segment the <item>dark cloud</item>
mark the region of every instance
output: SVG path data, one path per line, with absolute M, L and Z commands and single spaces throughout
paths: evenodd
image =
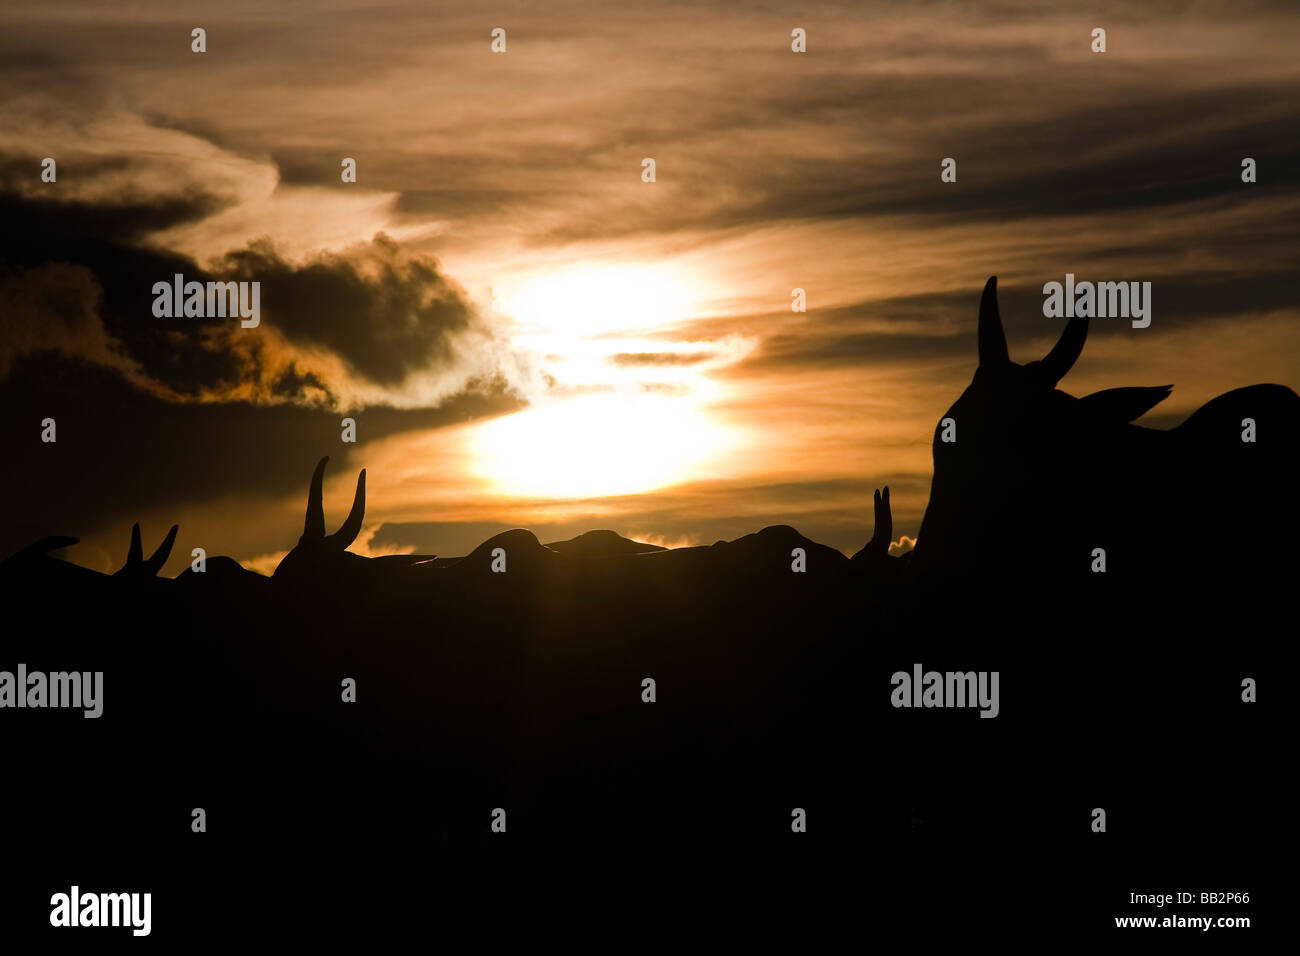
M 384 236 L 337 253 L 321 253 L 304 263 L 288 263 L 265 241 L 231 253 L 210 270 L 189 259 L 144 245 L 142 239 L 158 230 L 206 218 L 224 206 L 220 197 L 205 194 L 148 201 L 97 202 L 59 199 L 53 183 L 48 201 L 20 195 L 15 182 L 20 175 L 33 179 L 39 160 L 9 157 L 0 164 L 0 217 L 8 226 L 0 238 L 0 271 L 11 307 L 0 318 L 5 333 L 0 352 L 0 374 L 24 351 L 55 349 L 94 362 L 101 356 L 86 350 L 85 336 L 102 337 L 119 359 L 109 363 L 140 388 L 172 401 L 247 400 L 268 403 L 289 401 L 347 407 L 365 404 L 366 385 L 397 387 L 415 373 L 430 379 L 483 376 L 499 343 L 463 294 L 430 257 L 412 255 Z M 158 318 L 153 315 L 154 285 L 180 274 L 188 281 L 256 281 L 261 283 L 261 326 L 244 331 L 236 320 L 217 318 Z M 71 273 L 52 274 L 50 265 L 79 268 L 75 288 L 57 288 Z M 89 172 L 61 167 L 63 178 Z M 100 172 L 121 162 L 101 163 Z M 475 366 L 466 375 L 461 363 Z
M 976 327 L 979 287 L 967 290 L 881 299 L 817 311 L 805 326 L 765 336 L 762 346 L 736 367 L 736 373 L 784 367 L 875 366 L 909 367 L 919 370 L 932 365 L 968 362 L 973 373 L 976 354 Z M 1295 307 L 1295 289 L 1289 273 L 1236 275 L 1206 272 L 1153 281 L 1154 325 L 1142 333 L 1153 340 L 1188 327 L 1246 313 L 1262 314 Z M 1021 362 L 1036 360 L 1061 330 L 1064 322 L 1042 316 L 1042 284 L 999 282 L 1000 309 L 1012 357 Z M 1088 340 L 1093 343 L 1132 334 L 1127 322 L 1098 318 L 1091 323 Z M 1076 281 L 1139 280 L 1141 275 L 1112 275 L 1081 271 Z M 1042 282 L 1064 282 L 1064 274 L 1042 272 Z M 717 330 L 713 324 L 703 322 L 692 330 L 707 333 Z
M 238 367 L 233 358 L 204 347 L 195 335 L 176 334 L 183 328 L 152 317 L 153 284 L 180 271 L 203 282 L 203 275 L 189 260 L 132 244 L 149 231 L 204 216 L 215 209 L 214 198 L 202 196 L 156 204 L 130 202 L 104 205 L 77 201 L 38 201 L 7 191 L 0 194 L 0 218 L 9 226 L 0 235 L 0 266 L 12 298 L 40 306 L 58 294 L 50 290 L 50 265 L 78 267 L 92 290 L 88 316 L 77 317 L 77 327 L 96 323 L 140 371 L 139 387 L 148 387 L 149 380 L 184 394 L 235 376 Z M 68 303 L 44 312 L 7 311 L 0 319 L 4 332 L 4 366 L 12 365 L 19 329 L 49 323 L 49 312 L 68 314 Z M 41 345 L 75 354 L 82 353 L 78 341 L 55 342 L 47 336 Z M 11 171 L 17 163 L 9 161 L 4 168 Z M 190 320 L 198 326 L 207 320 Z M 26 167 L 39 170 L 37 162 Z
M 841 156 L 800 156 L 797 149 L 766 158 L 758 167 L 736 166 L 730 171 L 746 183 L 726 209 L 708 208 L 713 225 L 814 218 L 830 219 L 890 215 L 963 222 L 1035 218 L 1158 208 L 1221 197 L 1249 203 L 1257 198 L 1242 191 L 1239 160 L 1250 155 L 1268 170 L 1272 188 L 1296 187 L 1300 177 L 1300 83 L 1240 84 L 1194 93 L 1151 91 L 1110 81 L 1099 95 L 1082 98 L 1074 89 L 1053 113 L 1026 118 L 990 114 L 986 104 L 1004 99 L 1007 91 L 1000 81 L 975 79 L 958 82 L 919 74 L 884 86 L 874 77 L 774 97 L 755 107 L 754 114 L 794 115 L 802 125 L 824 104 L 830 110 L 843 110 L 848 103 L 885 100 L 911 118 L 906 138 L 870 151 L 872 126 L 850 127 L 845 116 L 830 118 L 846 143 Z M 945 157 L 957 159 L 957 183 L 940 183 L 940 160 Z M 936 102 L 952 115 L 924 121 Z M 1204 117 L 1208 122 L 1189 125 L 1188 117 Z
M 27 187 L 40 181 L 42 155 L 0 155 L 0 201 L 6 222 L 14 225 L 0 236 L 0 249 L 6 263 L 39 263 L 58 259 L 59 251 L 67 251 L 74 256 L 102 246 L 140 242 L 150 233 L 203 218 L 225 207 L 230 200 L 210 192 L 197 191 L 183 195 L 144 198 L 130 195 L 108 196 L 94 202 L 65 197 L 57 183 L 41 184 L 47 195 L 33 199 Z M 63 183 L 130 171 L 136 164 L 129 156 L 56 156 L 58 176 Z
M 261 282 L 264 318 L 292 342 L 321 346 L 342 357 L 349 366 L 370 382 L 398 386 L 413 372 L 450 367 L 459 357 L 451 335 L 470 331 L 476 324 L 475 312 L 462 291 L 441 274 L 435 261 L 407 254 L 389 238 L 379 235 L 370 245 L 341 254 L 321 254 L 305 265 L 293 265 L 280 258 L 271 247 L 259 244 L 226 257 L 230 276 Z
M 796 12 L 812 40 L 808 56 L 793 56 L 788 49 L 790 11 L 778 6 L 672 3 L 599 12 L 579 1 L 509 7 L 511 53 L 492 57 L 479 14 L 450 8 L 431 19 L 412 7 L 323 3 L 311 19 L 286 9 L 243 16 L 245 4 L 190 8 L 206 17 L 211 45 L 199 72 L 188 49 L 189 18 L 180 8 L 103 10 L 89 4 L 62 4 L 56 27 L 16 10 L 4 23 L 0 75 L 45 86 L 77 67 L 79 105 L 97 101 L 105 77 L 124 84 L 156 123 L 193 131 L 238 153 L 268 155 L 289 185 L 337 182 L 338 155 L 358 157 L 367 186 L 398 192 L 397 210 L 413 219 L 502 224 L 529 244 L 741 226 L 795 219 L 906 215 L 970 221 L 1162 207 L 1237 190 L 1236 163 L 1243 154 L 1259 157 L 1273 187 L 1296 185 L 1300 91 L 1294 69 L 1267 68 L 1297 28 L 1284 3 L 1098 4 L 1091 16 L 1111 23 L 1111 52 L 1100 58 L 1087 52 L 1087 20 L 1024 3 L 930 4 L 866 11 L 847 3 L 816 3 Z M 205 75 L 224 89 L 209 101 L 161 95 L 155 78 L 167 78 L 184 92 L 201 87 Z M 646 154 L 660 160 L 655 193 L 625 188 Z M 951 189 L 938 182 L 938 159 L 957 157 L 960 181 Z M 322 121 L 288 136 L 275 133 L 307 108 Z M 230 102 L 257 107 L 232 120 Z

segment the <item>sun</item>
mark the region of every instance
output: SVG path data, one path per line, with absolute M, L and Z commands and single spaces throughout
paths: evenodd
M 682 318 L 696 296 L 693 282 L 682 270 L 666 265 L 614 265 L 585 267 L 531 278 L 506 293 L 504 307 L 514 318 L 520 334 L 545 336 L 553 338 L 593 338 L 639 329 L 663 326 Z
M 495 492 L 515 496 L 575 498 L 636 494 L 689 480 L 710 477 L 710 465 L 724 456 L 735 441 L 729 429 L 717 423 L 691 401 L 671 396 L 648 394 L 595 394 L 559 401 L 491 421 L 474 432 L 474 455 L 481 476 Z
M 609 264 L 531 276 L 507 291 L 499 304 L 510 318 L 511 345 L 533 357 L 549 385 L 528 396 L 531 405 L 523 411 L 478 425 L 471 434 L 471 456 L 479 476 L 491 491 L 512 496 L 574 498 L 636 494 L 709 475 L 737 441 L 732 429 L 716 420 L 709 410 L 720 389 L 689 355 L 700 343 L 673 342 L 673 329 L 703 307 L 702 281 L 672 264 Z

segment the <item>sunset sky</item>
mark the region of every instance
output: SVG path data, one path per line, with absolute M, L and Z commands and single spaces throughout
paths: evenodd
M 1299 385 L 1300 25 L 1293 3 L 590 3 L 9 3 L 0 12 L 0 390 L 6 503 L 0 557 L 49 533 L 80 536 L 70 559 L 106 571 L 124 561 L 132 521 L 141 521 L 147 551 L 179 522 L 172 575 L 198 546 L 268 572 L 299 536 L 311 467 L 327 453 L 326 525 L 343 521 L 359 468 L 368 468 L 366 527 L 354 551 L 463 554 L 494 532 L 522 525 L 547 542 L 597 527 L 664 544 L 702 544 L 782 523 L 851 554 L 871 537 L 872 489 L 892 486 L 896 536 L 915 536 L 929 491 L 932 428 L 974 374 L 977 296 L 996 273 L 1013 360 L 1041 358 L 1062 327 L 1042 314 L 1042 284 L 1064 278 L 1152 282 L 1151 328 L 1100 318 L 1063 389 L 1075 395 L 1118 385 L 1176 385 L 1144 423 L 1167 428 L 1220 391 L 1260 381 Z M 261 324 L 153 316 L 153 283 L 187 278 L 261 281 Z M 340 442 L 342 417 L 356 418 L 358 443 Z M 58 443 L 40 443 L 43 418 L 57 419 Z M 357 159 L 357 183 L 340 182 L 342 158 Z M 957 160 L 957 183 L 940 182 L 942 158 Z M 1241 182 L 1242 158 L 1257 160 L 1258 183 Z M 807 54 L 790 52 L 793 28 L 807 30 Z M 1107 29 L 1107 53 L 1090 52 L 1093 28 Z M 192 28 L 207 30 L 207 53 L 191 53 Z M 41 182 L 42 158 L 57 160 L 57 183 Z M 506 29 L 507 52 L 490 52 L 492 28 Z M 807 312 L 790 311 L 793 288 L 806 290 Z M 656 160 L 656 182 L 642 182 L 643 158 Z

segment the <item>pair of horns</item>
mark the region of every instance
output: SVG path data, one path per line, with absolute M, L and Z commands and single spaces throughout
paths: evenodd
M 874 494 L 875 526 L 872 539 L 851 559 L 856 563 L 865 561 L 872 563 L 883 561 L 887 556 L 892 539 L 893 529 L 889 487 L 885 486 L 882 493 L 881 489 L 876 489 Z
M 888 555 L 888 550 L 892 542 L 893 526 L 889 487 L 885 486 L 882 493 L 881 489 L 876 489 L 874 495 L 874 512 L 875 526 L 872 539 L 864 549 L 875 557 L 883 557 Z
M 1008 349 L 997 300 L 996 275 L 987 280 L 981 299 L 978 327 L 979 368 L 995 371 L 1011 365 Z M 1081 353 L 1089 330 L 1087 318 L 1074 317 L 1069 321 L 1057 342 L 1043 359 L 1027 366 L 1037 369 L 1050 387 L 1054 388 L 1074 364 Z
M 130 546 L 125 564 L 114 576 L 136 577 L 143 578 L 156 576 L 168 560 L 178 532 L 178 525 L 173 525 L 164 539 L 147 561 L 143 557 L 140 524 L 133 524 Z
M 353 504 L 347 519 L 334 534 L 326 536 L 322 498 L 323 475 L 330 456 L 325 456 L 317 464 L 311 482 L 304 529 L 300 545 L 318 544 L 334 550 L 344 551 L 356 538 L 361 528 L 364 514 L 366 470 L 362 469 L 359 475 Z

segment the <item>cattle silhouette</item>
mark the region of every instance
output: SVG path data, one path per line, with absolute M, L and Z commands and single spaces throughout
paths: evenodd
M 1300 399 L 1290 388 L 1266 384 L 1237 389 L 1215 398 L 1175 428 L 1160 431 L 1131 423 L 1170 395 L 1172 386 L 1116 388 L 1075 398 L 1056 387 L 1083 351 L 1089 320 L 1072 318 L 1046 357 L 1021 366 L 1010 359 L 998 306 L 995 276 L 984 287 L 978 318 L 978 366 L 972 382 L 944 416 L 933 439 L 934 477 L 910 569 L 920 588 L 984 586 L 992 579 L 1033 579 L 1038 587 L 1072 586 L 1094 574 L 1094 549 L 1104 550 L 1109 578 L 1128 582 L 1219 580 L 1242 571 L 1270 578 L 1287 566 L 1298 528 L 1296 498 L 1289 490 L 1300 431 Z M 1256 441 L 1242 441 L 1246 419 L 1255 422 Z M 950 426 L 956 440 L 943 440 Z
M 354 498 L 349 514 L 336 532 L 326 535 L 323 505 L 323 477 L 330 456 L 324 456 L 318 461 L 310 481 L 303 534 L 274 570 L 271 580 L 278 593 L 296 598 L 301 605 L 320 608 L 318 596 L 342 587 L 359 596 L 362 602 L 381 595 L 393 581 L 391 571 L 434 559 L 435 555 L 396 555 L 371 558 L 348 551 L 363 526 L 366 497 L 366 472 L 363 468 L 358 476 Z
M 114 576 L 138 580 L 156 577 L 170 555 L 179 529 L 178 525 L 173 525 L 164 539 L 147 561 L 143 557 L 140 526 L 137 522 L 132 529 L 132 534 L 126 563 Z
M 350 551 L 365 521 L 364 469 L 348 517 L 326 534 L 321 489 L 328 457 L 311 473 L 303 534 L 268 578 L 216 554 L 203 570 L 156 578 L 177 536 L 175 526 L 147 561 L 135 526 L 126 564 L 116 575 L 98 574 L 57 558 L 76 538 L 44 538 L 0 564 L 0 602 L 32 611 L 33 624 L 9 627 L 5 659 L 32 667 L 103 669 L 108 737 L 63 761 L 80 716 L 6 712 L 8 765 L 25 768 L 43 783 L 39 801 L 24 799 L 17 850 L 46 851 L 55 845 L 82 869 L 135 860 L 143 880 L 181 872 L 198 886 L 260 886 L 267 900 L 287 891 L 257 863 L 272 845 L 280 866 L 329 873 L 363 894 L 371 882 L 468 850 L 498 860 L 489 811 L 503 806 L 509 815 L 509 846 L 541 848 L 547 861 L 570 853 L 659 854 L 676 866 L 704 847 L 739 874 L 746 859 L 779 862 L 820 887 L 847 887 L 843 874 L 886 859 L 905 876 L 880 899 L 903 905 L 935 882 L 933 861 L 1009 859 L 1030 872 L 1066 873 L 1082 887 L 1120 861 L 1076 840 L 1073 819 L 1108 800 L 1121 824 L 1134 793 L 1166 800 L 1161 814 L 1148 811 L 1142 838 L 1172 862 L 1226 861 L 1260 840 L 1248 814 L 1187 840 L 1205 801 L 1232 800 L 1232 780 L 1206 779 L 1202 748 L 1260 767 L 1266 758 L 1237 685 L 1243 675 L 1268 674 L 1273 628 L 1289 614 L 1287 576 L 1293 574 L 1295 393 L 1281 386 L 1251 386 L 1212 400 L 1177 427 L 1162 431 L 1131 423 L 1169 393 L 1168 387 L 1111 390 L 1076 399 L 1056 387 L 1083 349 L 1086 322 L 1071 323 L 1041 361 L 1018 365 L 1010 361 L 991 279 L 979 310 L 979 370 L 947 415 L 956 421 L 957 443 L 936 441 L 934 482 L 915 552 L 888 554 L 894 532 L 888 486 L 877 492 L 871 541 L 850 558 L 782 524 L 709 546 L 662 549 L 602 529 L 546 546 L 524 528 L 494 535 L 466 555 L 363 557 Z M 889 674 L 915 664 L 998 671 L 1006 692 L 998 718 L 890 706 Z M 1174 719 L 1190 738 L 1160 740 L 1160 758 L 1112 743 Z M 190 807 L 204 806 L 214 833 L 201 850 L 190 840 Z M 123 755 L 138 745 L 127 784 L 101 787 L 87 808 L 85 780 L 123 781 Z M 1069 904 L 1017 881 L 1027 907 Z M 808 841 L 790 831 L 791 808 L 809 810 Z M 1258 441 L 1243 444 L 1241 418 L 1257 422 Z M 1104 575 L 1090 570 L 1093 547 L 1106 550 Z M 356 703 L 343 702 L 341 682 L 357 683 Z M 95 825 L 61 839 L 71 818 Z
M 305 579 L 348 563 L 355 566 L 361 558 L 346 551 L 361 530 L 365 506 L 365 469 L 359 473 L 354 500 L 348 516 L 338 530 L 332 534 L 326 535 L 322 498 L 323 475 L 330 457 L 325 456 L 318 462 L 311 479 L 303 533 L 297 544 L 278 565 L 272 577 L 287 579 Z

